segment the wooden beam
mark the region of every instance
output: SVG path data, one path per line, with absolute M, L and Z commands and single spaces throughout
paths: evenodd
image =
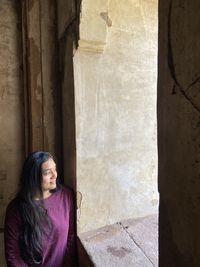
M 25 100 L 24 98 L 25 112 L 25 125 L 26 147 L 26 153 L 33 151 L 40 150 L 44 150 L 44 122 L 43 101 L 44 103 L 43 94 L 43 83 L 42 66 L 43 68 L 42 59 L 41 34 L 41 5 L 40 0 L 31 1 L 29 0 L 22 0 L 22 21 L 23 43 L 23 61 L 24 83 L 24 92 Z

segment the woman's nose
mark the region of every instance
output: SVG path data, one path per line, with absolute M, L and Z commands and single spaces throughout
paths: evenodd
M 54 170 L 56 171 L 52 170 L 51 169 L 52 175 L 54 178 L 57 174 L 56 170 Z

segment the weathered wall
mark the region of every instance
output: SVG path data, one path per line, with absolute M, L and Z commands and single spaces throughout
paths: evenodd
M 59 104 L 59 90 L 57 76 L 58 62 L 56 54 L 57 50 L 56 8 L 54 0 L 38 1 L 1 1 L 0 6 L 0 109 L 0 124 L 1 128 L 0 143 L 0 225 L 1 232 L 0 241 L 0 266 L 4 267 L 3 244 L 3 224 L 6 205 L 14 197 L 19 180 L 21 167 L 23 161 L 26 154 L 34 150 L 46 150 L 51 152 L 57 160 L 61 158 L 61 147 L 60 128 L 61 122 Z
M 200 2 L 197 0 L 186 1 L 188 0 L 160 0 L 159 15 L 159 56 L 158 105 L 159 169 L 159 188 L 161 201 L 160 206 L 160 267 L 198 267 L 200 260 L 200 191 L 199 178 L 200 180 L 200 149 L 200 93 L 199 89 L 200 83 L 199 73 L 200 67 L 200 30 L 199 32 L 200 18 L 199 14 L 200 6 Z
M 0 198 L 0 227 L 1 231 L 0 235 L 0 266 L 5 266 L 3 262 L 4 260 L 3 253 L 3 239 L 2 241 L 3 233 L 3 224 L 5 208 L 7 204 L 13 196 L 17 186 L 21 163 L 24 156 L 24 145 L 23 141 L 24 137 L 23 104 L 23 89 L 21 72 L 22 60 L 20 51 L 21 47 L 20 16 L 20 11 L 16 1 L 12 1 L 2 0 L 0 4 L 0 130 Z
M 47 0 L 41 1 L 37 0 L 33 1 L 28 0 L 26 1 L 21 1 L 23 38 L 23 68 L 25 115 L 26 121 L 25 121 L 27 145 L 27 153 L 32 151 L 41 150 L 50 151 L 57 158 L 60 153 L 60 144 L 56 135 L 60 133 L 59 115 L 59 108 L 60 104 L 57 69 L 58 69 L 58 61 L 56 56 L 57 52 L 57 29 L 56 20 L 57 16 L 56 12 L 57 8 L 54 0 Z
M 44 150 L 49 151 L 57 158 L 55 159 L 60 159 L 61 147 L 61 140 L 57 138 L 60 134 L 60 114 L 59 110 L 60 102 L 60 97 L 58 85 L 59 84 L 57 72 L 58 67 L 57 52 L 57 32 L 56 21 L 57 17 L 56 12 L 56 5 L 54 0 L 42 0 L 41 3 L 41 9 L 40 13 L 41 17 L 41 38 L 42 70 L 43 92 L 43 111 L 44 129 L 45 127 L 44 136 Z
M 125 218 L 143 216 L 157 212 L 158 197 L 157 190 L 156 120 L 156 94 L 157 50 L 157 1 L 148 1 L 128 0 L 124 1 L 112 0 L 97 1 L 83 0 L 82 7 L 79 48 L 74 57 L 75 81 L 76 116 L 77 158 L 77 189 L 82 195 L 82 203 L 78 214 L 79 218 L 78 231 L 82 232 L 115 222 Z
M 79 13 L 77 14 L 77 8 L 79 0 L 59 0 L 57 3 L 58 31 L 59 61 L 60 84 L 61 90 L 61 99 L 62 121 L 62 133 L 61 131 L 63 141 L 62 144 L 63 177 L 65 183 L 71 186 L 75 189 L 76 185 L 76 163 L 75 120 L 74 88 L 73 58 L 73 50 L 77 42 L 76 40 L 77 36 L 76 27 L 77 21 L 79 21 Z

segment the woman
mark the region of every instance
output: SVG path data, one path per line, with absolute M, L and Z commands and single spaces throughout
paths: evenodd
M 74 201 L 72 192 L 67 188 L 58 184 L 57 176 L 56 165 L 51 155 L 47 152 L 32 152 L 24 162 L 21 178 L 21 187 L 15 199 L 11 201 L 6 210 L 4 240 L 5 238 L 5 254 L 8 267 L 26 267 L 30 266 L 51 267 L 67 267 L 75 266 L 75 235 L 74 212 Z

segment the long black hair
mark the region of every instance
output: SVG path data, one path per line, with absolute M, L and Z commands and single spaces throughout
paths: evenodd
M 22 222 L 20 232 L 19 238 L 19 242 L 20 252 L 23 259 L 26 263 L 37 266 L 40 266 L 42 262 L 42 237 L 50 231 L 52 226 L 50 219 L 45 208 L 43 204 L 43 194 L 41 185 L 42 179 L 42 164 L 48 160 L 52 158 L 51 154 L 47 152 L 38 151 L 30 154 L 25 161 L 23 165 L 21 177 L 20 189 L 17 195 L 17 201 L 19 213 Z M 35 201 L 36 196 L 42 201 Z M 59 188 L 59 185 L 57 181 L 57 188 Z M 52 193 L 57 190 L 56 188 Z

